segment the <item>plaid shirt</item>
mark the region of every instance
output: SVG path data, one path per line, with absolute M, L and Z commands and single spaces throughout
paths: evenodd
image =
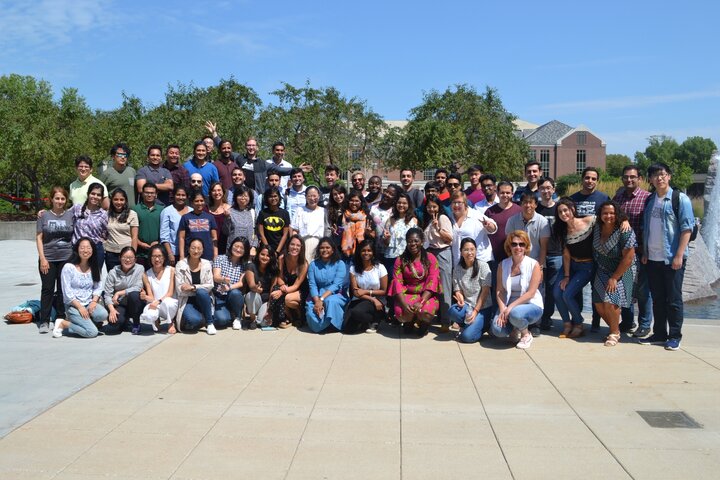
M 629 192 L 627 189 L 623 188 L 613 197 L 613 201 L 619 204 L 621 209 L 628 217 L 629 222 L 635 233 L 637 239 L 638 245 L 643 245 L 643 214 L 647 200 L 651 196 L 649 192 L 641 188 L 636 188 L 634 192 Z
M 171 166 L 167 161 L 163 163 L 163 167 L 170 171 L 174 183 L 174 187 L 181 185 L 188 189 L 188 193 L 190 193 L 190 176 L 188 171 L 182 165 L 178 164 Z M 170 192 L 170 200 L 171 204 L 174 200 L 173 192 Z
M 212 263 L 212 268 L 220 268 L 221 274 L 224 277 L 228 277 L 231 284 L 237 283 L 243 275 L 245 268 L 244 264 L 233 265 L 227 255 L 218 255 Z M 220 285 L 216 285 L 214 290 L 215 294 L 220 296 L 223 298 L 227 296 L 227 292 L 221 292 L 216 288 Z

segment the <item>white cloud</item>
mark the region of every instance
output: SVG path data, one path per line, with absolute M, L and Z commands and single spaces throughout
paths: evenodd
M 720 98 L 720 89 L 710 89 L 697 91 L 670 94 L 647 96 L 634 96 L 592 100 L 586 100 L 548 104 L 537 107 L 538 110 L 551 111 L 569 111 L 610 110 L 630 108 L 647 107 L 661 104 L 674 103 L 715 98 Z
M 75 34 L 104 27 L 109 22 L 113 20 L 108 10 L 111 2 L 107 0 L 41 0 L 37 2 L 13 1 L 0 1 L 0 33 L 0 48 L 5 55 L 12 54 L 25 53 L 29 50 L 50 48 L 57 45 L 69 43 Z

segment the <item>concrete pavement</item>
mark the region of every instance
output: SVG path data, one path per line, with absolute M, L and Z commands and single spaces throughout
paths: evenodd
M 658 346 L 640 346 L 625 338 L 616 348 L 602 347 L 600 334 L 573 341 L 546 335 L 537 338 L 529 351 L 520 351 L 492 338 L 473 345 L 455 344 L 450 334 L 406 339 L 391 327 L 373 335 L 313 334 L 293 329 L 273 332 L 223 330 L 214 337 L 195 335 L 99 338 L 94 340 L 52 339 L 28 326 L 0 326 L 0 341 L 5 352 L 10 330 L 22 340 L 27 362 L 36 363 L 41 343 L 59 349 L 58 357 L 103 358 L 104 370 L 90 366 L 77 374 L 78 385 L 84 382 L 89 386 L 67 391 L 67 382 L 48 389 L 65 389 L 69 397 L 23 424 L 0 439 L 0 478 L 114 479 L 281 478 L 592 478 L 713 478 L 720 467 L 720 371 L 720 326 L 712 321 L 687 320 L 681 351 L 669 352 Z M 701 428 L 652 428 L 636 411 L 683 411 L 699 423 Z M 20 403 L 28 384 L 20 381 L 31 372 L 12 373 L 20 365 L 16 357 L 3 356 L 6 378 L 2 391 L 13 390 Z M 126 351 L 127 364 L 117 355 L 104 356 L 112 348 Z

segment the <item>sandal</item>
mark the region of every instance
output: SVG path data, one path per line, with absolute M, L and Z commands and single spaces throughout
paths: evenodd
M 615 346 L 619 343 L 621 336 L 619 333 L 614 333 L 616 334 L 610 333 L 612 334 L 609 334 L 605 341 L 604 346 L 609 347 Z
M 572 323 L 565 323 L 564 326 L 564 330 L 560 333 L 559 338 L 568 338 L 568 336 L 571 332 L 573 327 L 572 328 Z
M 583 325 L 579 324 L 573 326 L 571 331 L 567 336 L 567 338 L 578 338 L 583 336 L 585 332 L 584 333 Z
M 285 329 L 290 327 L 291 325 L 291 323 L 286 321 L 283 321 L 278 324 L 278 328 L 281 329 Z

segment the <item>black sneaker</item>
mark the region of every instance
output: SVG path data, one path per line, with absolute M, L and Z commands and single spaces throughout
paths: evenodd
M 532 337 L 539 337 L 541 334 L 541 327 L 536 324 L 533 325 L 529 327 L 529 332 L 531 333 Z
M 642 338 L 647 337 L 650 333 L 650 329 L 646 328 L 638 327 L 633 334 L 633 337 L 638 338 Z
M 544 331 L 548 331 L 552 329 L 552 319 L 543 319 L 540 324 L 540 330 Z
M 667 340 L 667 338 L 660 337 L 659 335 L 655 334 L 652 335 L 646 338 L 642 338 L 638 340 L 638 343 L 642 345 L 664 345 Z

